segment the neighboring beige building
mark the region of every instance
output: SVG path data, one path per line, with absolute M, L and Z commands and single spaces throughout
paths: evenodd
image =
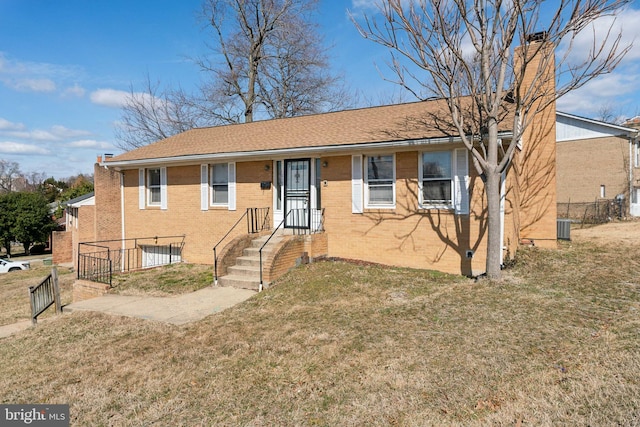
M 120 202 L 120 173 L 96 165 L 94 169 L 94 192 L 89 195 L 80 197 L 68 202 L 65 209 L 65 231 L 54 232 L 52 240 L 53 250 L 53 260 L 54 264 L 71 263 L 77 267 L 79 247 L 80 243 L 122 239 L 122 220 Z M 102 157 L 97 160 L 101 161 Z
M 65 203 L 65 231 L 54 231 L 53 240 L 53 260 L 54 264 L 70 263 L 77 266 L 77 259 L 78 243 L 85 241 L 91 241 L 95 240 L 95 197 L 93 192 L 86 195 L 70 200 Z
M 557 189 L 557 200 L 559 204 L 586 204 L 604 200 L 614 200 L 623 198 L 626 209 L 625 215 L 640 216 L 640 153 L 638 143 L 638 131 L 630 127 L 611 124 L 564 113 L 556 112 Z M 564 205 L 558 208 L 561 212 L 570 207 Z

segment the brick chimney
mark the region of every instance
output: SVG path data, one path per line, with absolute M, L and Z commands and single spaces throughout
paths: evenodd
M 556 178 L 556 113 L 555 90 L 555 61 L 553 44 L 546 42 L 547 36 L 545 32 L 528 35 L 526 44 L 515 49 L 514 70 L 516 74 L 520 73 L 520 95 L 524 100 L 535 99 L 528 111 L 522 111 L 526 125 L 521 142 L 521 150 L 516 152 L 514 163 L 516 170 L 516 200 L 518 241 L 525 239 L 536 241 L 536 246 L 547 247 L 557 247 L 556 235 L 557 231 Z

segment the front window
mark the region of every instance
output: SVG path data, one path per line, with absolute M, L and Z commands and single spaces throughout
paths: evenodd
M 211 201 L 212 205 L 227 205 L 229 196 L 228 183 L 228 164 L 226 163 L 212 165 L 211 172 Z
M 395 178 L 394 155 L 385 155 L 383 156 L 367 156 L 365 162 L 366 172 L 365 170 L 367 198 L 366 199 L 368 207 L 386 207 L 393 206 L 395 202 L 394 194 L 395 192 Z
M 148 169 L 147 175 L 148 205 L 161 205 L 161 186 L 160 169 Z
M 425 205 L 441 205 L 452 206 L 452 151 L 441 151 L 439 152 L 426 152 L 422 154 L 422 203 Z

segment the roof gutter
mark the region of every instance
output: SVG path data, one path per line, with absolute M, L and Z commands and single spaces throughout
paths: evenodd
M 439 137 L 413 140 L 393 141 L 370 143 L 364 143 L 311 147 L 304 147 L 238 152 L 214 153 L 179 156 L 163 157 L 148 159 L 126 160 L 121 161 L 115 160 L 102 161 L 99 165 L 119 170 L 138 167 L 171 163 L 176 164 L 196 164 L 211 161 L 228 160 L 245 161 L 295 156 L 309 156 L 315 154 L 340 154 L 346 152 L 357 152 L 373 150 L 379 150 L 418 147 L 451 143 L 461 143 L 461 137 Z M 512 137 L 511 131 L 499 134 L 499 138 L 508 139 Z

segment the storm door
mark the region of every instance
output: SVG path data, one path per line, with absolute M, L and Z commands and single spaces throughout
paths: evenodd
M 311 176 L 310 159 L 293 159 L 291 160 L 285 160 L 284 187 L 284 212 L 286 216 L 285 223 L 285 228 L 301 228 L 308 229 L 310 224 L 310 186 Z

